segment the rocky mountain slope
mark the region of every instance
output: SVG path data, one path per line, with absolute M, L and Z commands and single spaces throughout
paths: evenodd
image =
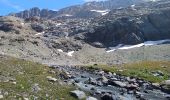
M 132 45 L 152 40 L 153 41 L 170 38 L 169 31 L 169 27 L 170 23 L 169 19 L 170 3 L 168 0 L 161 0 L 161 1 L 142 4 L 125 8 L 115 9 L 111 10 L 108 14 L 96 18 L 90 19 L 79 18 L 53 19 L 46 19 L 39 17 L 33 17 L 24 19 L 12 16 L 8 16 L 0 17 L 0 53 L 4 55 L 8 55 L 16 57 L 35 61 L 43 63 L 55 63 L 63 65 L 66 64 L 75 65 L 80 64 L 93 64 L 97 63 L 106 64 L 119 64 L 136 61 L 146 60 L 170 60 L 169 51 L 170 49 L 169 44 L 157 45 L 147 46 L 141 45 L 137 48 L 122 50 L 118 46 L 128 45 Z M 118 47 L 114 52 L 110 52 L 107 47 L 113 47 L 114 46 Z
M 60 11 L 55 11 L 46 9 L 42 9 L 42 10 L 36 7 L 34 8 L 29 9 L 31 10 L 27 10 L 14 14 L 10 14 L 17 17 L 26 18 L 28 18 L 36 16 L 44 18 L 78 18 L 92 18 L 100 16 L 107 14 L 110 10 L 120 8 L 124 8 L 133 5 L 137 5 L 143 3 L 153 2 L 153 0 L 108 0 L 104 1 L 96 1 L 85 3 L 81 5 L 77 5 L 64 8 L 59 10 Z
M 169 16 L 170 10 L 170 2 L 167 0 L 163 0 L 165 1 L 161 1 L 153 3 L 125 8 L 113 10 L 108 14 L 99 18 L 97 18 L 92 22 L 93 24 L 93 31 L 86 34 L 87 40 L 85 41 L 90 42 L 98 42 L 102 43 L 106 47 L 110 46 L 114 46 L 120 44 L 125 44 L 132 45 L 144 42 L 145 41 L 152 41 L 165 39 L 169 39 L 170 37 L 170 26 L 169 28 L 170 22 L 170 14 Z

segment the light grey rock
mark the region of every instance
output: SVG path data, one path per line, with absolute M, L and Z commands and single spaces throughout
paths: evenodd
M 76 98 L 79 99 L 85 99 L 86 98 L 86 94 L 82 91 L 78 90 L 73 90 L 75 91 L 71 91 L 70 94 Z
M 122 87 L 126 87 L 126 83 L 119 81 L 110 81 L 109 84 L 114 86 L 118 86 L 124 88 Z
M 3 99 L 5 97 L 2 95 L 0 95 L 0 99 Z
M 98 100 L 96 98 L 92 97 L 87 97 L 86 100 Z
M 55 82 L 57 81 L 57 79 L 52 77 L 53 76 L 47 76 L 48 81 Z
M 40 85 L 36 83 L 32 85 L 32 91 L 35 93 L 40 92 L 38 91 L 43 90 L 38 86 Z

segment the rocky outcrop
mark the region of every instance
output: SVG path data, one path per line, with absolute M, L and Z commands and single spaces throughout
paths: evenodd
M 120 44 L 125 44 L 132 45 L 140 43 L 146 41 L 152 41 L 157 40 L 166 39 L 170 38 L 170 29 L 169 24 L 170 26 L 170 19 L 169 21 L 170 16 L 169 3 L 164 1 L 164 7 L 162 7 L 162 3 L 157 3 L 156 2 L 157 6 L 147 5 L 144 9 L 143 6 L 138 6 L 135 8 L 127 8 L 116 10 L 111 11 L 109 14 L 103 17 L 97 19 L 93 22 L 94 28 L 93 26 L 94 30 L 93 32 L 88 32 L 88 34 L 86 34 L 86 41 L 91 43 L 98 42 L 102 43 L 105 47 L 114 46 Z
M 127 7 L 136 4 L 138 4 L 148 2 L 153 0 L 150 0 L 119 0 L 108 0 L 104 1 L 100 1 L 94 2 L 96 1 L 85 3 L 82 5 L 77 5 L 64 8 L 59 10 L 60 11 L 55 11 L 46 9 L 42 9 L 42 10 L 36 7 L 29 9 L 31 10 L 27 10 L 14 14 L 10 14 L 12 15 L 23 18 L 28 18 L 38 16 L 38 17 L 47 18 L 90 18 L 99 17 L 99 16 L 107 14 L 107 12 L 103 13 L 102 12 L 106 10 L 110 10 L 115 9 L 122 7 Z
M 56 14 L 56 11 L 54 11 L 46 9 L 42 9 L 42 10 L 37 7 L 35 7 L 28 10 L 25 10 L 18 13 L 10 14 L 11 15 L 22 18 L 27 18 L 36 17 L 47 18 Z

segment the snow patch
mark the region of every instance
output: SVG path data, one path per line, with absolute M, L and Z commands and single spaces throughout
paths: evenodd
M 43 32 L 35 34 L 36 36 L 44 34 L 46 32 Z
M 22 22 L 21 25 L 23 26 L 25 23 Z
M 57 22 L 56 27 L 62 25 L 62 23 L 58 23 Z
M 61 49 L 57 49 L 57 51 L 62 52 L 64 51 Z
M 71 51 L 66 54 L 69 56 L 73 56 L 74 51 Z
M 74 15 L 67 14 L 63 14 L 60 16 L 63 16 L 70 17 Z
M 89 11 L 101 13 L 101 15 L 105 15 L 109 13 L 110 10 L 91 10 Z
M 114 47 L 109 50 L 106 51 L 107 53 L 116 51 L 117 50 L 126 50 L 140 47 L 145 46 L 149 46 L 162 44 L 166 42 L 170 42 L 170 39 L 165 39 L 165 40 L 151 41 L 146 41 L 146 42 L 135 45 L 123 46 L 123 44 L 119 44 L 118 46 Z

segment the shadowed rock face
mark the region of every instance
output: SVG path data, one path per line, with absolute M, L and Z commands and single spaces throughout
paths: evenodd
M 146 41 L 153 40 L 151 41 L 157 40 L 166 39 L 170 38 L 170 8 L 168 8 L 169 6 L 168 7 L 169 2 L 164 2 L 164 8 L 160 2 L 160 7 L 158 2 L 156 6 L 155 5 L 151 7 L 149 6 L 146 7 L 148 8 L 136 7 L 135 9 L 127 8 L 118 10 L 114 10 L 112 11 L 107 15 L 95 20 L 93 23 L 94 27 L 94 32 L 90 32 L 86 34 L 86 41 L 91 43 L 95 42 L 99 42 L 105 44 L 103 45 L 107 47 L 110 46 L 114 46 L 121 43 L 122 44 L 131 44 L 131 45 L 140 43 Z
M 75 39 L 84 40 L 89 43 L 97 47 L 104 47 L 115 46 L 119 44 L 127 44 L 132 45 L 140 43 L 146 41 L 153 40 L 151 41 L 170 38 L 170 8 L 170 4 L 169 0 L 162 0 L 155 2 L 151 2 L 143 3 L 149 0 L 141 0 L 139 3 L 139 0 L 129 0 L 125 1 L 121 0 L 107 0 L 109 1 L 94 2 L 86 3 L 82 5 L 78 5 L 65 8 L 58 11 L 54 11 L 45 9 L 41 10 L 38 8 L 33 8 L 13 15 L 20 17 L 27 18 L 37 16 L 41 19 L 42 18 L 48 18 L 54 20 L 61 20 L 57 22 L 47 26 L 47 28 L 42 25 L 31 25 L 32 29 L 36 30 L 37 32 L 41 32 L 45 31 L 46 36 L 50 34 L 53 36 L 61 36 L 63 37 L 68 35 L 68 37 L 75 37 Z M 101 16 L 101 13 L 97 13 L 96 10 L 104 10 L 106 9 L 112 10 L 108 14 Z M 11 28 L 8 24 L 5 26 L 0 26 L 1 29 L 4 30 L 4 28 Z M 62 19 L 52 19 L 60 17 Z M 62 24 L 56 26 L 56 23 Z M 117 8 L 121 6 L 125 8 Z M 91 18 L 95 16 L 97 18 Z M 132 5 L 133 4 L 139 4 L 137 5 Z M 90 19 L 83 19 L 88 18 Z

